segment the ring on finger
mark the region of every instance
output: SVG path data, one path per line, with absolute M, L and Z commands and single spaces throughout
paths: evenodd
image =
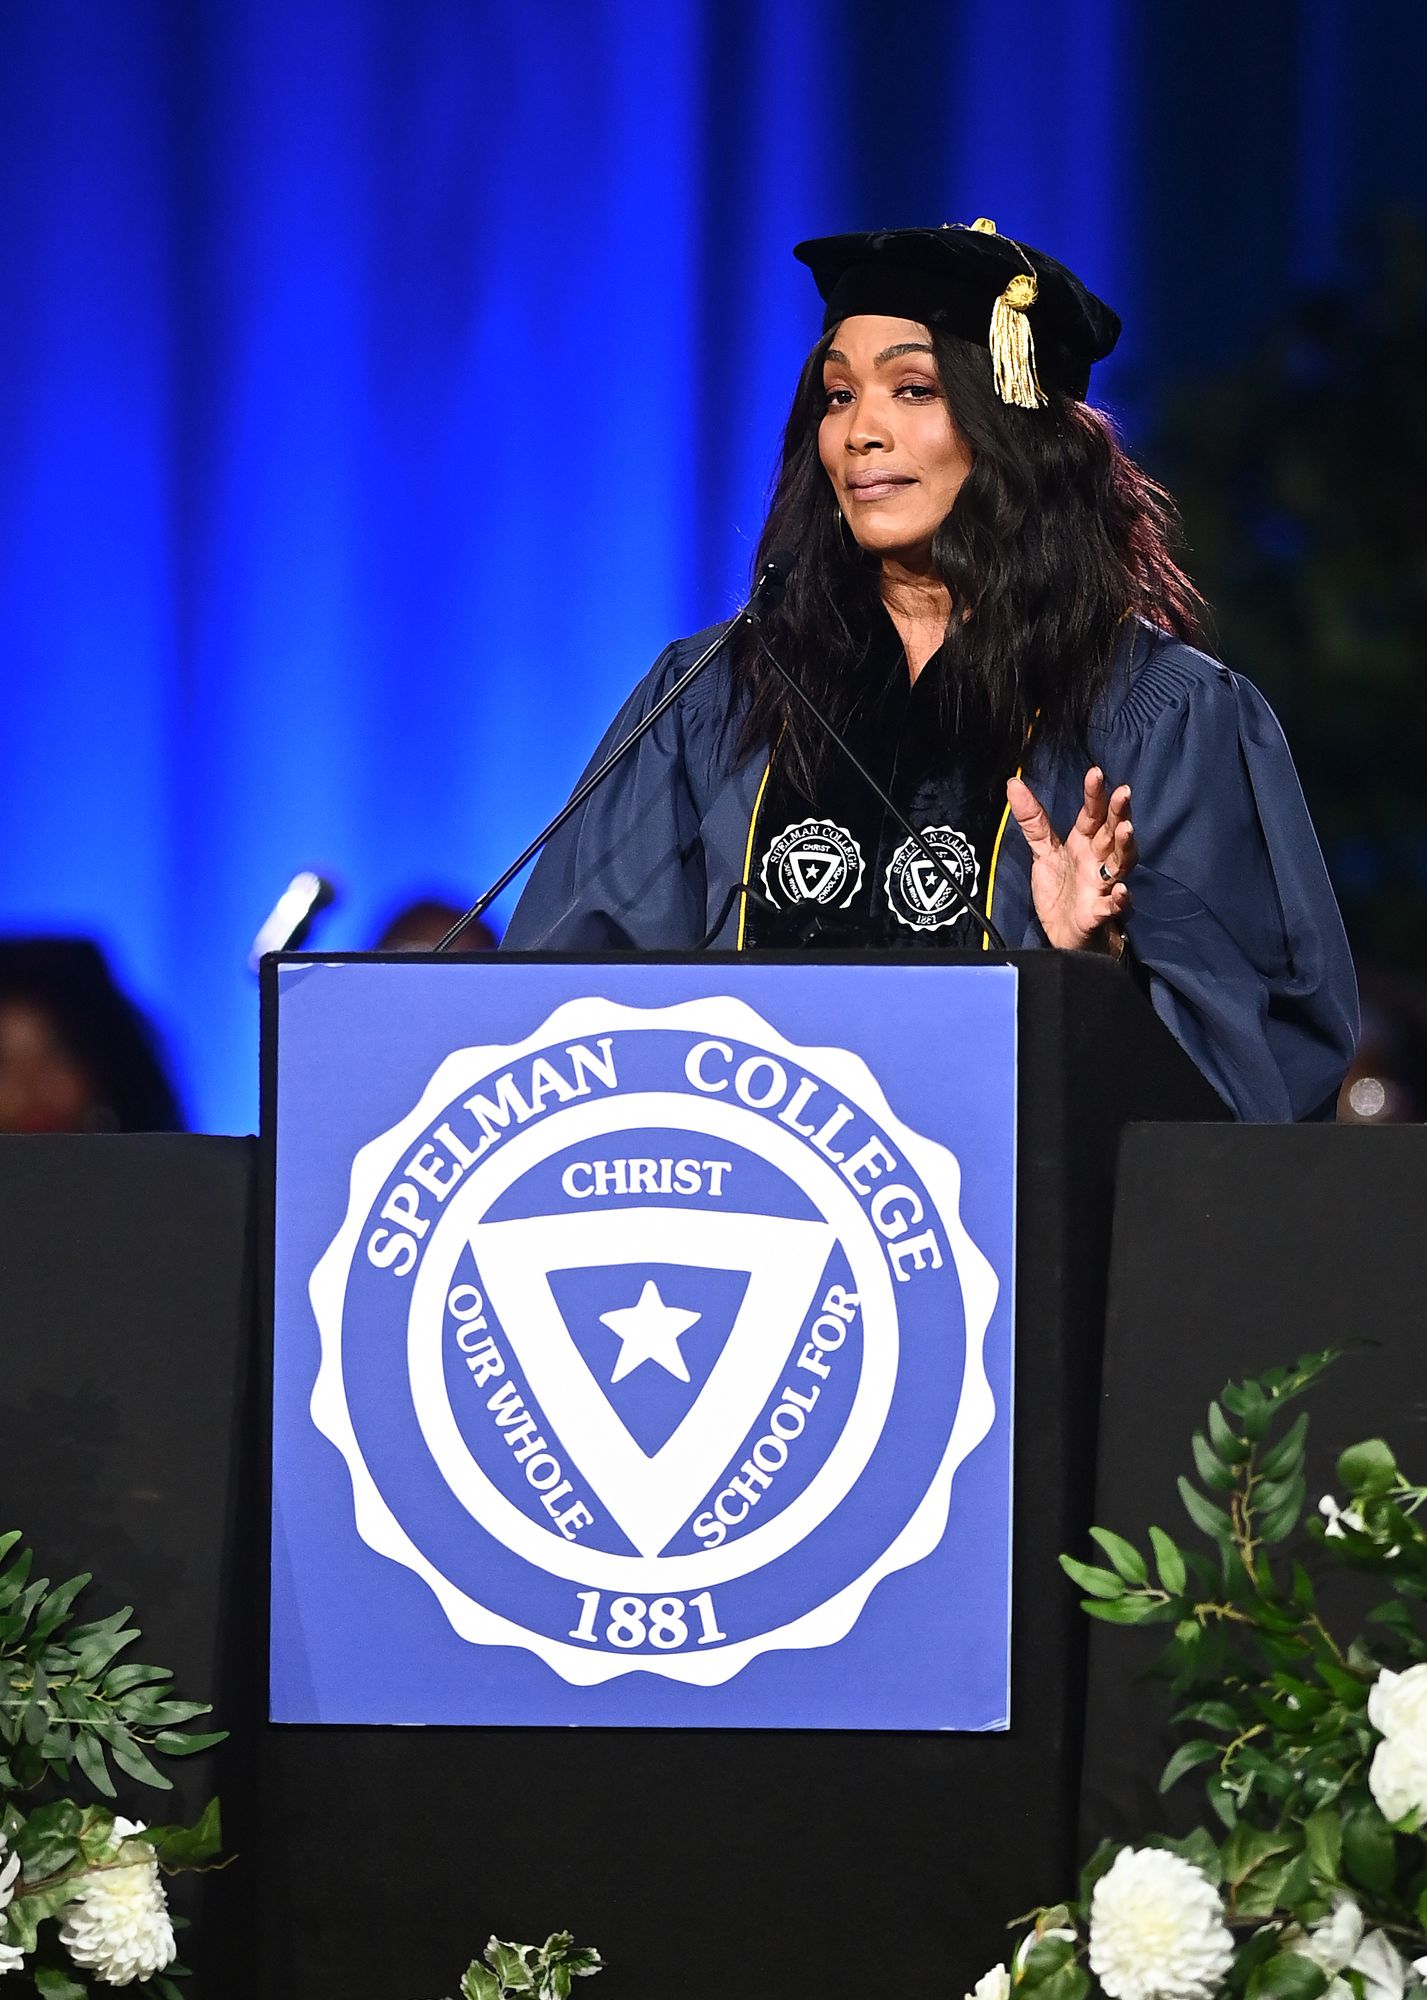
M 1109 867 L 1105 862 L 1100 862 L 1099 867 L 1099 876 L 1103 883 L 1113 883 L 1117 878 L 1117 871 Z

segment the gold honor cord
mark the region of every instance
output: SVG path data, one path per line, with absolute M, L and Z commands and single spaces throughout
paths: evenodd
M 986 904 L 985 913 L 988 921 L 994 923 L 993 906 L 997 868 L 1003 840 L 1011 813 L 1010 802 L 1008 797 L 994 841 L 988 872 Z M 1029 748 L 1034 728 L 1040 713 L 1039 707 L 1033 716 L 1014 776 L 1022 778 L 1026 755 Z M 981 943 L 983 951 L 989 950 L 989 940 L 983 932 Z
M 745 853 L 745 862 L 741 887 L 736 945 L 736 951 L 745 951 L 745 938 L 748 903 L 748 886 L 753 864 L 753 853 L 758 822 L 764 796 L 771 772 L 772 756 L 771 751 L 756 795 L 751 815 Z

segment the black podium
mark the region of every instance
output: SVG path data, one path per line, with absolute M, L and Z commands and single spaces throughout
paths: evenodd
M 262 1244 L 266 1225 L 253 1142 L 191 1139 L 0 1141 L 0 1319 L 9 1333 L 0 1402 L 6 1522 L 25 1528 L 50 1575 L 92 1567 L 107 1599 L 135 1602 L 147 1656 L 175 1665 L 187 1690 L 213 1694 L 233 1740 L 186 1774 L 187 1799 L 220 1790 L 239 1865 L 198 1885 L 200 1995 L 407 2000 L 445 1992 L 491 1930 L 523 1938 L 565 1924 L 606 1952 L 609 2000 L 751 1994 L 824 2000 L 861 1993 L 889 1938 L 952 1990 L 1004 1955 L 1006 1918 L 1065 1886 L 1074 1858 L 1084 1736 L 1086 1627 L 1054 1558 L 1082 1542 L 1091 1507 L 1116 1150 L 1130 1120 L 1222 1120 L 1228 1115 L 1121 970 L 1084 957 L 1021 954 L 1012 1726 L 1006 1735 L 703 1731 L 275 1728 L 264 1722 L 263 1599 L 266 1542 Z M 151 1818 L 168 1804 L 140 1795 L 128 1804 Z M 500 980 L 505 960 L 471 970 Z

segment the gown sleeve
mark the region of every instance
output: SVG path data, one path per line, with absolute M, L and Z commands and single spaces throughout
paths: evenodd
M 509 950 L 581 953 L 606 951 L 695 948 L 702 939 L 704 901 L 698 818 L 690 788 L 679 701 L 674 704 L 542 850 L 505 932 L 502 945 Z M 615 717 L 582 775 L 588 776 L 648 712 L 694 656 L 687 641 L 667 648 Z
M 1343 925 L 1285 739 L 1269 705 L 1250 683 L 1189 648 L 1165 643 L 1140 676 L 1108 735 L 1106 770 L 1133 787 L 1132 813 L 1142 860 L 1132 877 L 1133 909 L 1126 931 L 1135 963 L 1146 976 L 1155 1010 L 1240 1119 L 1259 1123 L 1329 1117 L 1356 1044 L 1358 1021 L 1356 981 Z

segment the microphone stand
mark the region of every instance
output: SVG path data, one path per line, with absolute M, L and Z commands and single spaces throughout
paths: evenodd
M 633 730 L 613 749 L 596 770 L 579 785 L 564 806 L 500 876 L 435 945 L 435 952 L 445 952 L 468 925 L 477 920 L 562 825 L 579 809 L 632 748 L 663 715 L 728 642 L 743 623 L 758 625 L 764 612 L 780 601 L 794 558 L 785 551 L 773 551 L 767 559 L 747 604 L 667 691 Z

